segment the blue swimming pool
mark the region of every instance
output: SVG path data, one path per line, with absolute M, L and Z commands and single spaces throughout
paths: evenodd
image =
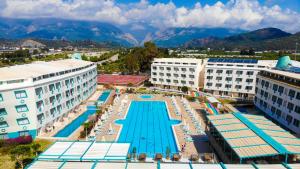
M 102 91 L 104 92 L 99 96 L 98 101 L 103 102 L 101 103 L 105 103 L 111 92 L 111 90 L 104 90 L 106 91 Z
M 160 153 L 165 156 L 167 148 L 169 148 L 171 154 L 178 153 L 178 149 L 171 125 L 178 124 L 181 122 L 177 120 L 170 120 L 165 102 L 161 101 L 132 101 L 125 120 L 118 120 L 117 123 L 123 125 L 122 130 L 118 138 L 118 142 L 127 142 L 131 143 L 130 152 L 135 148 L 137 154 L 146 153 L 148 157 L 154 157 L 156 153 Z
M 145 99 L 149 99 L 153 97 L 152 95 L 144 94 L 139 96 L 141 97 L 139 98 Z
M 66 126 L 64 128 L 54 135 L 54 137 L 68 137 L 84 123 L 88 118 L 88 116 L 94 114 L 96 111 L 96 106 L 88 106 L 88 108 L 84 113 L 79 116 L 69 124 Z

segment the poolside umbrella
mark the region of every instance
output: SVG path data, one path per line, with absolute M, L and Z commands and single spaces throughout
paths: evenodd
M 103 135 L 101 141 L 103 142 L 107 141 L 105 139 L 105 135 L 104 137 Z
M 187 120 L 183 119 L 183 126 L 186 126 L 186 121 Z
M 109 126 L 109 130 L 110 132 L 113 131 L 112 124 L 110 122 Z

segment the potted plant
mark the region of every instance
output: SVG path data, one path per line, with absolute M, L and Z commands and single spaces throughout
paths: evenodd
M 155 160 L 158 161 L 160 161 L 162 158 L 162 154 L 158 153 L 155 155 Z
M 173 161 L 179 161 L 181 157 L 180 156 L 179 154 L 174 154 L 173 157 Z
M 140 154 L 138 159 L 140 160 L 138 161 L 145 161 L 146 159 L 146 154 L 144 153 L 142 153 Z

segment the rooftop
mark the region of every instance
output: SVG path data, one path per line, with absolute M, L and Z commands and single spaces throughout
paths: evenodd
M 258 60 L 254 59 L 239 59 L 223 58 L 211 58 L 207 60 L 209 61 L 207 62 L 216 62 L 231 63 L 238 63 L 253 64 L 257 64 L 258 62 Z
M 35 62 L 30 64 L 18 65 L 0 68 L 0 72 L 1 76 L 0 77 L 0 81 L 14 80 L 19 79 L 26 79 L 36 77 L 47 74 L 56 73 L 63 71 L 69 70 L 86 66 L 91 65 L 91 62 L 79 60 L 71 59 L 66 59 L 64 60 L 60 60 L 47 62 L 41 61 Z
M 235 113 L 231 114 L 227 114 L 207 116 L 211 123 L 217 131 L 234 151 L 238 155 L 240 159 L 247 158 L 252 158 L 259 157 L 276 155 L 295 154 L 300 154 L 300 139 L 294 136 L 269 120 L 262 116 L 254 115 L 250 115 L 239 113 Z
M 42 168 L 53 169 L 72 169 L 76 168 L 87 169 L 105 169 L 109 168 L 114 169 L 171 169 L 169 168 L 176 169 L 271 169 L 269 168 L 276 169 L 286 169 L 288 168 L 293 169 L 300 168 L 300 164 L 221 164 L 204 164 L 182 163 L 147 163 L 131 162 L 133 163 L 125 162 L 100 162 L 96 161 L 92 162 L 87 162 L 65 161 L 43 161 L 37 160 L 32 163 L 27 169 L 38 169 Z
M 202 60 L 201 59 L 189 58 L 155 58 L 153 62 L 178 62 L 182 63 L 180 62 L 189 63 L 197 63 L 201 64 Z

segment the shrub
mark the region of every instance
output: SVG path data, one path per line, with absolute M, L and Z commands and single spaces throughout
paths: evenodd
M 31 135 L 27 136 L 22 136 L 15 138 L 8 139 L 4 141 L 5 146 L 6 145 L 21 144 L 27 144 L 32 143 L 33 140 Z
M 146 159 L 146 155 L 147 154 L 143 153 L 139 155 L 139 159 L 137 160 L 141 161 L 145 161 Z

